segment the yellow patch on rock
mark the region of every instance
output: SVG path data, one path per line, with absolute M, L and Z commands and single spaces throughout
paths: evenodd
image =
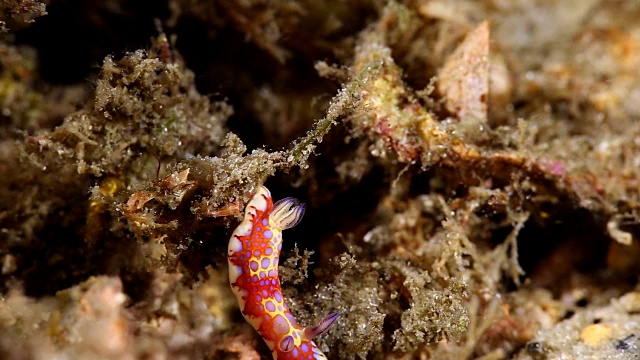
M 580 337 L 581 341 L 590 346 L 599 346 L 602 342 L 610 340 L 612 331 L 610 327 L 606 325 L 602 324 L 593 324 L 585 327 L 581 333 Z

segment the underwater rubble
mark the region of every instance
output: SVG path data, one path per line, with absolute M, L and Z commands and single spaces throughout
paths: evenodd
M 285 232 L 279 271 L 284 297 L 301 326 L 315 324 L 325 315 L 340 311 L 340 319 L 315 341 L 329 359 L 632 359 L 640 355 L 640 121 L 640 3 L 571 0 L 481 1 L 462 0 L 354 1 L 192 0 L 75 2 L 16 0 L 0 6 L 0 359 L 270 359 L 269 348 L 241 315 L 229 285 L 226 253 L 229 237 L 241 220 L 247 203 L 258 187 L 264 183 L 278 199 L 293 195 L 306 204 L 306 214 L 299 225 Z

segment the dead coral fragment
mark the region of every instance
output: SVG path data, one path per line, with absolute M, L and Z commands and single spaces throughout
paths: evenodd
M 188 166 L 195 181 L 208 192 L 202 200 L 196 201 L 192 206 L 192 211 L 199 215 L 220 213 L 223 214 L 228 213 L 229 206 L 235 209 L 235 203 L 246 204 L 256 188 L 260 185 L 279 168 L 287 166 L 283 161 L 284 156 L 283 152 L 268 152 L 262 149 L 253 150 L 250 154 L 245 154 L 246 148 L 240 139 L 233 133 L 229 133 L 225 139 L 223 152 L 220 157 L 197 157 L 184 161 L 179 167 Z M 228 215 L 240 215 L 231 213 Z
M 468 129 L 477 133 L 481 133 L 487 121 L 487 105 L 489 86 L 489 23 L 484 21 L 472 31 L 450 57 L 440 70 L 438 76 L 438 89 L 446 99 L 445 104 L 446 109 L 453 114 L 461 121 L 469 123 Z
M 66 329 L 65 337 L 68 341 L 97 355 L 108 356 L 121 356 L 129 351 L 132 344 L 130 340 L 130 324 L 124 313 L 124 306 L 127 298 L 124 294 L 120 280 L 116 278 L 95 278 L 88 280 L 84 286 L 75 288 L 58 294 L 59 299 L 68 294 L 68 302 L 75 303 L 78 308 L 77 318 L 74 322 L 68 319 L 63 323 L 76 324 L 73 328 Z M 82 294 L 83 289 L 86 293 Z
M 213 347 L 212 350 L 210 359 L 230 359 L 253 360 L 260 360 L 262 359 L 256 348 L 258 344 L 254 335 L 249 333 L 244 333 L 238 335 L 225 338 L 224 342 L 218 344 Z
M 145 251 L 152 259 L 161 260 L 164 265 L 175 264 L 175 260 L 188 248 L 185 239 L 198 230 L 199 221 L 209 218 L 227 218 L 224 222 L 229 222 L 233 216 L 240 216 L 242 207 L 252 195 L 255 188 L 260 185 L 282 165 L 282 152 L 270 153 L 260 149 L 256 150 L 249 154 L 244 154 L 246 148 L 236 135 L 229 133 L 225 139 L 220 156 L 205 157 L 200 155 L 177 163 L 173 166 L 173 171 L 162 179 L 131 195 L 122 207 L 130 229 L 140 241 L 147 242 Z
M 333 326 L 332 331 L 325 334 L 315 341 L 323 352 L 330 354 L 350 354 L 351 358 L 355 353 L 362 359 L 366 358 L 368 353 L 381 351 L 383 347 L 384 334 L 382 328 L 384 323 L 385 315 L 380 311 L 382 306 L 379 285 L 379 277 L 375 265 L 364 261 L 356 261 L 350 254 L 342 254 L 332 260 L 332 267 L 338 271 L 327 271 L 326 278 L 333 280 L 328 283 L 322 283 L 315 287 L 313 291 L 306 292 L 300 296 L 294 296 L 287 288 L 283 289 L 290 302 L 289 306 L 297 311 L 296 315 L 301 323 L 317 323 L 319 314 L 340 312 L 341 316 Z
M 140 147 L 160 157 L 199 152 L 211 153 L 223 138 L 222 124 L 232 112 L 229 106 L 222 103 L 211 105 L 208 99 L 197 94 L 193 84 L 193 74 L 185 69 L 178 63 L 167 64 L 156 58 L 148 58 L 144 52 L 138 51 L 116 62 L 110 57 L 106 58 L 96 87 L 95 102 L 91 111 L 96 115 L 103 117 L 104 123 L 93 124 L 99 126 L 88 133 L 101 133 L 107 135 L 106 145 L 113 159 L 114 156 L 128 158 L 132 148 Z
M 372 30 L 366 30 L 361 35 L 356 51 L 354 62 L 349 71 L 354 80 L 346 85 L 346 89 L 353 88 L 360 93 L 344 115 L 351 125 L 351 134 L 369 141 L 371 154 L 385 159 L 396 160 L 407 163 L 419 163 L 424 168 L 434 168 L 451 182 L 464 186 L 479 186 L 483 181 L 489 184 L 511 184 L 517 179 L 527 179 L 513 186 L 520 186 L 519 192 L 511 192 L 515 196 L 524 193 L 533 207 L 540 207 L 542 199 L 561 198 L 563 203 L 590 204 L 591 208 L 603 211 L 599 184 L 585 180 L 593 178 L 587 173 L 566 171 L 561 161 L 546 160 L 540 155 L 527 154 L 508 148 L 483 147 L 475 144 L 487 142 L 492 136 L 494 141 L 500 136 L 490 129 L 486 129 L 490 137 L 480 134 L 473 135 L 478 127 L 474 125 L 468 128 L 465 122 L 441 122 L 419 101 L 417 96 L 403 81 L 402 72 L 391 56 L 391 51 L 384 41 L 385 37 Z M 477 54 L 472 57 L 478 62 L 480 70 L 487 61 Z M 472 75 L 469 81 L 488 81 L 488 73 L 474 79 Z M 485 90 L 481 90 L 476 100 L 480 101 Z M 481 26 L 477 32 L 487 34 Z
M 177 63 L 167 64 L 156 58 L 148 58 L 144 51 L 137 51 L 116 62 L 110 56 L 105 59 L 97 84 L 93 101 L 87 108 L 68 117 L 62 126 L 38 140 L 39 148 L 31 147 L 28 151 L 34 155 L 49 150 L 76 162 L 78 173 L 99 176 L 105 173 L 119 173 L 123 171 L 139 171 L 139 167 L 134 169 L 132 164 L 153 154 L 159 157 L 175 156 L 182 157 L 186 154 L 197 152 L 212 152 L 223 139 L 223 123 L 231 113 L 230 107 L 222 103 L 211 105 L 208 99 L 197 94 L 193 85 L 193 74 Z
M 194 75 L 179 62 L 167 63 L 138 50 L 119 60 L 107 58 L 96 81 L 96 91 L 84 108 L 68 116 L 61 125 L 51 131 L 41 129 L 36 135 L 27 137 L 23 143 L 3 142 L 3 158 L 0 168 L 10 169 L 0 190 L 0 224 L 9 240 L 1 243 L 0 255 L 13 254 L 18 260 L 12 275 L 24 280 L 25 292 L 29 294 L 46 295 L 68 286 L 92 274 L 122 270 L 145 272 L 136 245 L 131 242 L 125 219 L 119 215 L 126 210 L 143 209 L 152 199 L 138 194 L 127 208 L 126 203 L 133 193 L 144 188 L 157 175 L 159 164 L 174 163 L 198 153 L 205 155 L 216 153 L 224 137 L 224 123 L 232 110 L 226 103 L 211 103 L 208 97 L 198 94 L 193 83 Z M 160 183 L 160 196 L 165 198 L 171 210 L 180 199 L 192 194 L 188 181 L 180 183 L 186 174 L 183 167 L 177 171 L 177 179 Z M 144 225 L 154 219 L 157 213 L 147 212 L 137 222 Z M 172 229 L 176 226 L 173 218 L 158 223 Z M 41 259 L 33 262 L 20 261 L 24 258 Z M 120 258 L 113 264 L 109 256 Z M 109 179 L 117 179 L 117 185 L 111 184 Z M 124 250 L 128 256 L 115 255 Z M 161 248 L 151 254 L 163 253 Z M 162 233 L 155 240 L 162 239 Z
M 41 16 L 47 15 L 45 2 L 33 0 L 3 0 L 0 4 L 0 24 L 6 32 L 6 23 L 9 22 L 11 28 L 19 27 L 25 24 L 34 22 L 34 19 Z
M 612 299 L 608 305 L 602 306 L 592 305 L 552 327 L 539 329 L 531 343 L 537 343 L 544 346 L 546 358 L 566 357 L 570 358 L 623 359 L 633 358 L 633 354 L 637 354 L 638 348 L 637 335 L 640 330 L 640 316 L 637 311 L 640 307 L 640 297 L 637 292 L 631 292 L 620 297 Z M 535 359 L 536 352 L 528 347 L 520 352 L 514 359 L 523 360 Z
M 414 350 L 419 345 L 445 339 L 458 342 L 467 329 L 470 322 L 464 299 L 460 295 L 460 291 L 456 288 L 462 285 L 454 281 L 447 290 L 433 290 L 426 288 L 424 279 L 411 277 L 404 281 L 404 285 L 411 295 L 412 301 L 410 309 L 403 313 L 401 319 L 401 328 L 395 331 L 393 336 L 396 343 L 394 348 L 407 352 Z
M 195 182 L 187 180 L 190 169 L 187 168 L 186 170 L 175 172 L 168 175 L 157 182 L 157 192 L 143 191 L 138 191 L 132 195 L 126 203 L 125 212 L 129 216 L 144 208 L 145 204 L 154 199 L 166 204 L 170 209 L 175 210 L 185 196 L 196 187 Z
M 133 344 L 130 339 L 131 324 L 126 316 L 124 306 L 128 298 L 123 294 L 121 281 L 117 278 L 99 277 L 89 279 L 78 286 L 59 292 L 55 297 L 42 299 L 38 301 L 31 300 L 15 292 L 4 298 L 0 306 L 2 322 L 0 329 L 2 334 L 0 343 L 1 351 L 5 354 L 9 354 L 9 358 L 16 358 L 24 356 L 35 357 L 46 354 L 46 357 L 54 358 L 64 353 L 76 358 L 126 358 L 130 353 Z M 11 344 L 10 339 L 16 340 L 20 333 L 40 343 L 16 349 L 15 343 Z M 65 345 L 64 352 L 60 351 L 58 345 Z M 38 310 L 32 312 L 27 309 Z
M 351 72 L 358 75 L 360 82 L 356 83 L 360 97 L 355 105 L 355 111 L 348 117 L 354 127 L 354 134 L 359 135 L 367 134 L 371 138 L 376 139 L 372 151 L 377 156 L 386 157 L 387 148 L 393 149 L 402 162 L 414 162 L 419 159 L 423 149 L 421 149 L 420 128 L 434 123 L 434 119 L 425 111 L 421 107 L 408 91 L 404 87 L 401 79 L 403 74 L 391 57 L 390 49 L 384 45 L 380 36 L 375 33 L 364 33 L 360 44 L 356 50 L 356 56 Z

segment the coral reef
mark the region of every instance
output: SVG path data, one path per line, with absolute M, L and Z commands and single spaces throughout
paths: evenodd
M 0 4 L 0 358 L 156 359 L 269 359 L 271 351 L 243 320 L 228 283 L 227 242 L 255 190 L 265 182 L 277 199 L 293 195 L 307 204 L 305 221 L 286 233 L 279 266 L 283 292 L 301 327 L 314 324 L 336 310 L 342 314 L 330 330 L 315 341 L 330 359 L 634 359 L 640 352 L 639 286 L 640 256 L 640 124 L 640 3 L 619 1 L 529 0 L 516 2 L 457 0 L 358 1 L 205 1 L 199 0 L 66 2 L 18 0 Z

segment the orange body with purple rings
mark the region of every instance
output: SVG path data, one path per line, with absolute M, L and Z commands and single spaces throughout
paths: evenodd
M 298 224 L 304 214 L 305 206 L 293 198 L 285 198 L 274 204 L 269 191 L 266 187 L 260 186 L 246 207 L 244 219 L 232 234 L 228 249 L 229 275 L 230 283 L 244 317 L 260 334 L 271 350 L 275 360 L 319 360 L 327 358 L 311 339 L 329 328 L 339 318 L 339 313 L 334 313 L 321 320 L 318 325 L 310 327 L 300 327 L 291 313 L 283 297 L 278 274 L 278 264 L 282 243 L 282 231 Z

